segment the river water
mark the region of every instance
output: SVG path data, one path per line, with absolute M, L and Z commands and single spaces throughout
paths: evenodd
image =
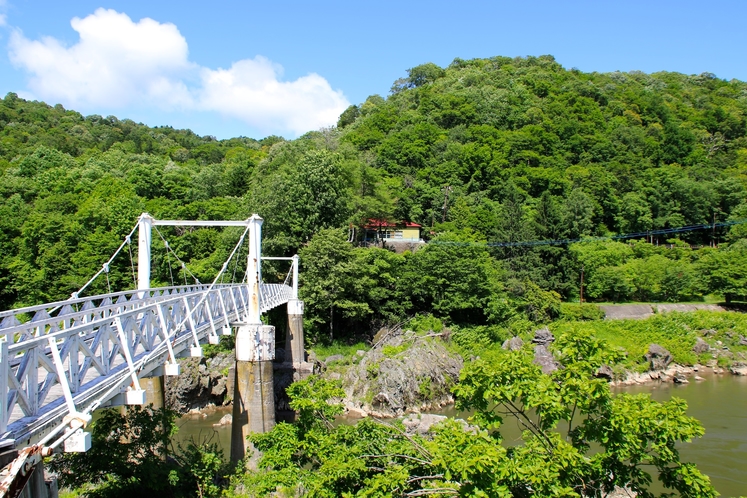
M 710 476 L 712 482 L 722 496 L 747 496 L 747 378 L 729 375 L 711 375 L 701 374 L 706 380 L 681 384 L 662 383 L 619 388 L 614 391 L 633 393 L 650 392 L 654 400 L 665 401 L 676 395 L 688 402 L 688 414 L 698 419 L 705 428 L 706 434 L 692 443 L 679 445 L 681 460 L 696 463 L 701 471 Z M 230 452 L 230 426 L 213 427 L 231 409 L 221 408 L 205 415 L 190 415 L 181 418 L 178 423 L 180 429 L 174 441 L 204 441 L 207 437 L 220 444 L 227 459 Z M 451 416 L 459 415 L 451 407 L 439 413 Z M 510 426 L 504 436 L 507 441 L 512 437 Z

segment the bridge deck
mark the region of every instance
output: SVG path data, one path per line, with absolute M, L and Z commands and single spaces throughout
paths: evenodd
M 243 321 L 248 310 L 250 291 L 246 284 L 184 286 L 123 292 L 77 299 L 0 312 L 0 400 L 0 437 L 5 445 L 20 446 L 34 443 L 59 426 L 72 409 L 82 412 L 104 406 L 136 384 L 135 378 L 146 376 L 160 366 L 209 338 L 217 339 L 223 326 Z M 260 289 L 260 311 L 264 312 L 288 302 L 292 297 L 292 287 L 282 284 L 261 284 Z M 67 388 L 71 394 L 70 400 L 64 395 Z

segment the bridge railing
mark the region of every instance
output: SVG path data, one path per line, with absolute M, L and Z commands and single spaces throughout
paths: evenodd
M 244 320 L 250 297 L 249 286 L 241 284 L 206 286 L 185 286 L 131 291 L 34 306 L 0 313 L 0 401 L 0 435 L 5 439 L 30 442 L 59 424 L 66 415 L 97 407 L 130 389 L 139 390 L 138 377 L 148 373 L 208 338 L 213 342 L 223 325 Z M 260 307 L 263 312 L 287 302 L 292 296 L 292 288 L 283 284 L 261 284 L 260 289 Z
M 164 299 L 174 294 L 194 293 L 208 289 L 209 285 L 189 285 L 182 286 L 155 288 L 142 291 L 124 291 L 110 294 L 85 297 L 9 310 L 0 312 L 0 338 L 5 338 L 8 342 L 12 343 L 45 334 L 50 330 L 62 330 L 80 322 L 110 315 L 114 311 L 129 307 L 134 308 L 151 299 Z

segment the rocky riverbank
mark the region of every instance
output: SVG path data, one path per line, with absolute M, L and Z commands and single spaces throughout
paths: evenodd
M 448 330 L 441 333 L 418 333 L 397 328 L 382 330 L 374 340 L 374 346 L 368 351 L 359 350 L 351 356 L 334 355 L 320 360 L 310 356 L 315 372 L 328 378 L 341 380 L 346 394 L 342 401 L 349 417 L 367 417 L 388 418 L 435 410 L 454 402 L 450 389 L 458 380 L 464 359 L 447 347 L 443 339 L 448 337 Z M 747 376 L 747 355 L 740 346 L 747 346 L 747 337 L 729 332 L 728 343 L 738 346 L 735 353 L 720 340 L 716 340 L 716 330 L 699 330 L 693 350 L 703 364 L 677 365 L 671 353 L 658 344 L 650 344 L 645 357 L 646 371 L 623 370 L 618 366 L 604 366 L 598 373 L 599 377 L 606 378 L 613 387 L 660 382 L 684 383 L 702 380 L 702 373 L 729 374 Z M 209 358 L 188 358 L 180 360 L 182 371 L 180 376 L 166 379 L 166 405 L 182 414 L 230 405 L 232 401 L 234 357 L 233 352 L 221 352 Z M 550 347 L 555 339 L 548 327 L 535 330 L 531 341 L 536 363 L 548 374 L 559 367 Z M 276 408 L 281 411 L 289 411 L 284 390 L 292 381 L 292 371 L 284 371 L 280 362 L 276 371 Z M 527 347 L 521 338 L 514 337 L 504 342 L 503 348 L 514 350 Z
M 165 388 L 165 405 L 181 414 L 192 412 L 199 412 L 214 407 L 226 406 L 232 403 L 235 356 L 233 352 L 220 352 L 213 357 L 185 358 L 179 360 L 181 371 L 180 375 L 175 377 L 166 377 Z

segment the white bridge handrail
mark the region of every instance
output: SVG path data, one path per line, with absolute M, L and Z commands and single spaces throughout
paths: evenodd
M 0 312 L 0 401 L 0 439 L 18 446 L 33 443 L 59 426 L 69 411 L 63 394 L 66 388 L 78 412 L 105 404 L 127 390 L 131 375 L 143 376 L 190 348 L 209 338 L 215 338 L 221 327 L 243 320 L 249 308 L 250 288 L 245 284 L 216 284 L 210 291 L 208 285 L 194 285 L 130 291 L 75 299 Z M 295 295 L 289 285 L 261 283 L 259 290 L 259 304 L 261 313 L 286 303 Z M 59 377 L 51 344 L 55 345 L 66 372 L 63 380 Z

